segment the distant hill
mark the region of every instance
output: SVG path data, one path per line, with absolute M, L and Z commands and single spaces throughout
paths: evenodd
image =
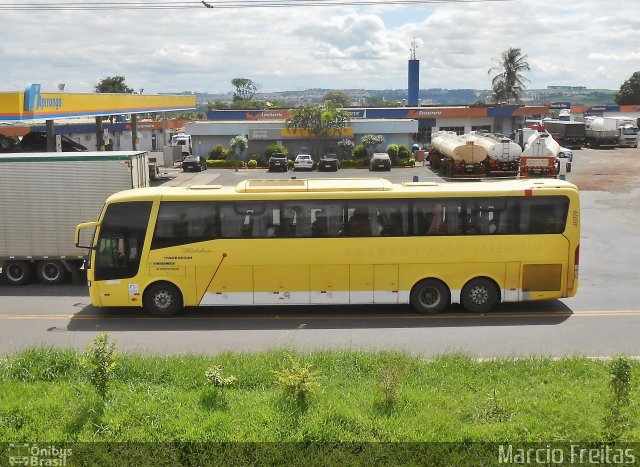
M 544 89 L 528 89 L 522 97 L 522 103 L 529 105 L 542 105 L 554 102 L 569 102 L 574 105 L 604 105 L 615 104 L 614 96 L 617 90 L 597 89 L 588 89 L 577 86 L 555 86 Z M 489 94 L 489 90 L 431 88 L 419 90 L 419 98 L 422 105 L 470 105 L 484 102 Z M 366 90 L 362 89 L 343 89 L 352 99 L 352 106 L 369 106 L 406 105 L 407 89 Z M 337 89 L 306 89 L 308 90 L 274 92 L 268 93 L 257 93 L 254 98 L 265 101 L 274 101 L 288 104 L 294 107 L 301 104 L 319 104 L 326 93 Z M 195 92 L 199 106 L 218 100 L 224 102 L 232 102 L 232 93 L 203 93 Z

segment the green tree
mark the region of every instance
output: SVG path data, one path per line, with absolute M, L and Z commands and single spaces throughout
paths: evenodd
M 365 103 L 366 107 L 386 107 L 388 103 L 381 98 L 377 96 L 367 96 L 365 99 Z
M 323 151 L 326 138 L 339 136 L 344 129 L 350 124 L 350 115 L 345 111 L 336 107 L 330 100 L 321 105 L 304 105 L 292 111 L 291 115 L 286 121 L 286 127 L 294 132 L 308 132 L 311 139 L 315 139 L 314 152 L 315 159 Z
M 492 88 L 498 98 L 504 98 L 504 102 L 512 102 L 519 103 L 521 95 L 525 88 L 525 81 L 529 80 L 521 73 L 530 70 L 527 56 L 523 55 L 520 48 L 509 48 L 501 54 L 500 59 L 491 59 L 496 63 L 488 70 L 488 74 L 497 73 L 492 79 Z
M 615 102 L 620 105 L 629 105 L 640 104 L 640 71 L 635 71 L 633 75 L 622 84 L 619 91 L 615 95 Z
M 236 154 L 238 154 L 242 158 L 243 154 L 246 149 L 248 145 L 248 139 L 247 135 L 240 134 L 235 136 L 231 139 L 229 144 L 231 148 L 233 148 Z
M 133 93 L 133 89 L 125 84 L 125 77 L 121 76 L 115 76 L 102 79 L 95 87 L 95 93 Z
M 351 99 L 347 93 L 343 91 L 337 91 L 333 90 L 335 91 L 330 91 L 325 94 L 322 100 L 324 102 L 331 101 L 335 106 L 343 108 L 349 107 L 351 104 Z
M 256 93 L 258 88 L 256 84 L 250 79 L 246 78 L 234 78 L 231 82 L 236 89 L 233 95 L 233 101 L 251 101 Z

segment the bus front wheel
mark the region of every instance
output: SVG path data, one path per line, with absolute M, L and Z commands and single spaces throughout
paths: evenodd
M 420 313 L 426 313 L 433 314 L 442 312 L 448 306 L 450 299 L 450 292 L 446 285 L 440 281 L 435 279 L 425 279 L 420 281 L 412 288 L 410 296 L 410 303 L 414 310 Z
M 151 285 L 145 292 L 143 298 L 143 307 L 148 313 L 154 316 L 162 316 L 164 317 L 176 315 L 182 308 L 183 303 L 181 293 L 177 287 L 167 282 L 160 282 Z
M 463 306 L 467 311 L 477 313 L 483 313 L 491 310 L 499 303 L 499 291 L 495 284 L 490 280 L 486 278 L 477 278 L 468 282 L 463 288 L 461 294 L 461 302 Z

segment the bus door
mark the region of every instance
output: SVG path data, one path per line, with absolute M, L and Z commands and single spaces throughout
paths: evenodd
M 139 286 L 135 278 L 138 274 L 152 202 L 130 202 L 128 203 L 116 203 L 109 205 L 101 224 L 93 266 L 94 272 L 93 277 L 97 287 L 98 297 L 102 306 L 114 306 L 126 303 L 139 306 L 141 302 Z

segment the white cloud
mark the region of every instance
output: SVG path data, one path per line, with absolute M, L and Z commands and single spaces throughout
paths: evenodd
M 191 91 L 230 92 L 233 77 L 251 77 L 264 92 L 313 88 L 406 88 L 407 64 L 412 38 L 416 38 L 421 66 L 421 88 L 489 88 L 491 60 L 509 47 L 520 47 L 530 60 L 529 87 L 569 84 L 616 89 L 639 67 L 640 51 L 640 21 L 635 0 L 618 0 L 614 8 L 598 0 L 571 2 L 543 0 L 515 0 L 506 2 L 494 2 L 322 8 L 316 7 L 209 10 L 17 12 L 3 12 L 3 27 L 0 31 L 0 67 L 2 71 L 1 91 L 21 90 L 28 82 L 41 82 L 44 90 L 55 90 L 58 82 L 67 82 L 67 91 L 88 92 L 105 76 L 124 75 L 129 86 L 151 92 Z

